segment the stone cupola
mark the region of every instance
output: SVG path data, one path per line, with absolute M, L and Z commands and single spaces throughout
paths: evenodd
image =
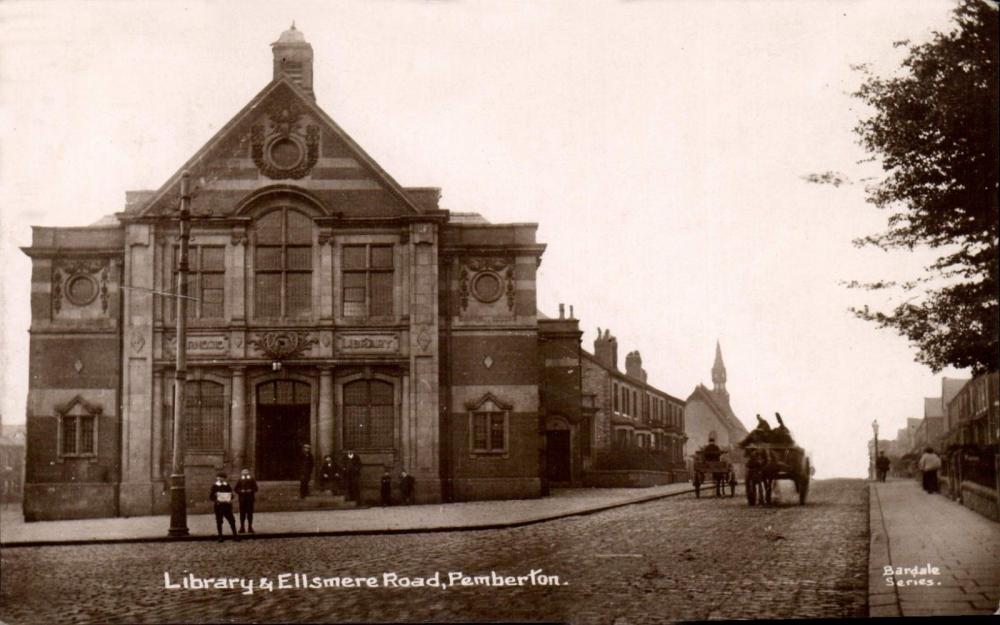
M 282 33 L 277 41 L 271 44 L 273 55 L 273 79 L 277 80 L 281 74 L 286 75 L 314 99 L 315 95 L 313 89 L 313 48 L 305 39 L 301 31 L 297 30 L 294 21 L 290 28 Z

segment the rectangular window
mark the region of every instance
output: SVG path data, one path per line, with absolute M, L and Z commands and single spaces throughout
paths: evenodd
M 342 287 L 343 317 L 378 318 L 392 317 L 394 312 L 393 304 L 394 266 L 392 245 L 345 245 L 343 249 Z
M 96 434 L 97 418 L 91 415 L 73 416 L 61 416 L 61 444 L 60 455 L 66 457 L 91 456 L 96 455 Z
M 613 384 L 613 408 L 615 412 L 619 412 L 619 389 L 617 384 Z
M 313 222 L 309 217 L 293 209 L 283 208 L 258 218 L 255 225 L 254 264 L 254 314 L 260 318 L 308 318 L 312 312 L 312 268 L 313 262 L 312 235 Z
M 191 246 L 189 250 L 189 268 L 187 276 L 187 295 L 193 299 L 187 299 L 187 311 L 188 319 L 222 319 L 224 314 L 225 246 Z M 169 290 L 177 293 L 177 285 L 180 252 L 179 247 L 175 245 L 172 280 Z M 166 297 L 167 319 L 174 319 L 178 298 Z
M 472 414 L 472 451 L 476 453 L 502 453 L 507 450 L 506 445 L 507 414 L 495 412 L 477 412 Z

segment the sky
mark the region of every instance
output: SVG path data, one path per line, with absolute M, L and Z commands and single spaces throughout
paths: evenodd
M 892 438 L 908 417 L 923 417 L 923 397 L 940 396 L 941 376 L 964 377 L 968 372 L 949 370 L 936 374 L 914 361 L 915 350 L 902 338 L 851 316 L 850 305 L 887 306 L 887 296 L 846 289 L 843 281 L 914 277 L 932 258 L 925 253 L 892 253 L 852 247 L 852 239 L 884 229 L 886 215 L 865 202 L 863 183 L 838 186 L 809 184 L 802 176 L 833 169 L 856 181 L 881 173 L 857 144 L 852 128 L 867 112 L 851 94 L 861 82 L 852 65 L 867 63 L 879 74 L 894 72 L 904 52 L 893 41 L 923 41 L 948 26 L 953 0 L 789 1 L 515 1 L 475 2 L 381 0 L 326 2 L 3 2 L 0 10 L 0 409 L 7 424 L 25 421 L 31 262 L 18 248 L 30 244 L 31 225 L 77 227 L 124 209 L 125 190 L 157 188 L 272 79 L 270 44 L 293 20 L 314 48 L 316 101 L 403 186 L 440 186 L 444 209 L 479 212 L 493 222 L 538 222 L 538 239 L 548 244 L 538 276 L 538 307 L 552 317 L 561 303 L 574 306 L 589 350 L 600 326 L 618 337 L 620 356 L 638 349 L 652 384 L 682 399 L 710 379 L 716 341 L 722 345 L 733 409 L 747 426 L 779 410 L 796 439 L 811 454 L 817 477 L 865 476 L 873 419 L 880 423 L 880 438 Z

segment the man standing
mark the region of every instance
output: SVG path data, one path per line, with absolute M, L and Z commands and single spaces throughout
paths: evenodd
M 309 494 L 309 487 L 314 467 L 314 459 L 312 454 L 310 445 L 306 444 L 302 448 L 302 453 L 300 463 L 300 498 L 306 498 Z
M 250 473 L 249 469 L 244 468 L 241 472 L 240 478 L 237 483 L 235 491 L 239 501 L 240 525 L 239 533 L 245 533 L 247 526 L 249 533 L 254 534 L 253 523 L 253 517 L 255 501 L 255 494 L 258 489 L 257 483 Z
M 932 447 L 927 447 L 925 450 L 918 463 L 918 467 L 921 471 L 924 490 L 929 493 L 934 493 L 938 492 L 938 471 L 942 465 L 940 458 L 934 451 Z
M 320 487 L 321 491 L 329 490 L 332 496 L 334 492 L 336 481 L 339 476 L 339 472 L 337 467 L 333 461 L 331 455 L 326 455 L 320 470 Z
M 218 536 L 218 541 L 222 542 L 223 538 L 222 527 L 223 519 L 227 520 L 231 528 L 234 540 L 239 542 L 239 537 L 237 533 L 233 511 L 233 499 L 234 493 L 232 488 L 227 481 L 227 476 L 225 472 L 218 472 L 216 480 L 210 490 L 210 500 L 213 504 Z
M 880 451 L 876 462 L 877 478 L 879 482 L 886 482 L 886 477 L 891 465 L 889 458 L 885 456 L 885 451 Z
M 403 505 L 409 505 L 413 503 L 413 496 L 415 480 L 413 476 L 408 474 L 408 473 L 405 469 L 401 471 L 400 482 L 400 488 Z
M 360 457 L 351 450 L 347 450 L 345 459 L 343 463 L 343 469 L 347 482 L 348 500 L 353 501 L 358 505 L 360 502 L 360 480 L 362 463 Z
M 391 505 L 391 499 L 392 481 L 390 471 L 387 466 L 381 479 L 381 488 L 380 492 L 382 505 L 387 506 Z

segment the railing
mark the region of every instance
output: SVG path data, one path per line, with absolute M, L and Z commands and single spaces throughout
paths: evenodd
M 996 488 L 997 479 L 995 459 L 997 452 L 997 445 L 985 445 L 983 446 L 966 446 L 959 451 L 961 465 L 960 470 L 962 479 L 970 481 L 990 489 Z
M 664 472 L 683 468 L 683 463 L 672 461 L 668 452 L 655 451 L 637 447 L 620 447 L 606 450 L 600 450 L 595 453 L 593 466 L 593 470 L 647 470 Z

